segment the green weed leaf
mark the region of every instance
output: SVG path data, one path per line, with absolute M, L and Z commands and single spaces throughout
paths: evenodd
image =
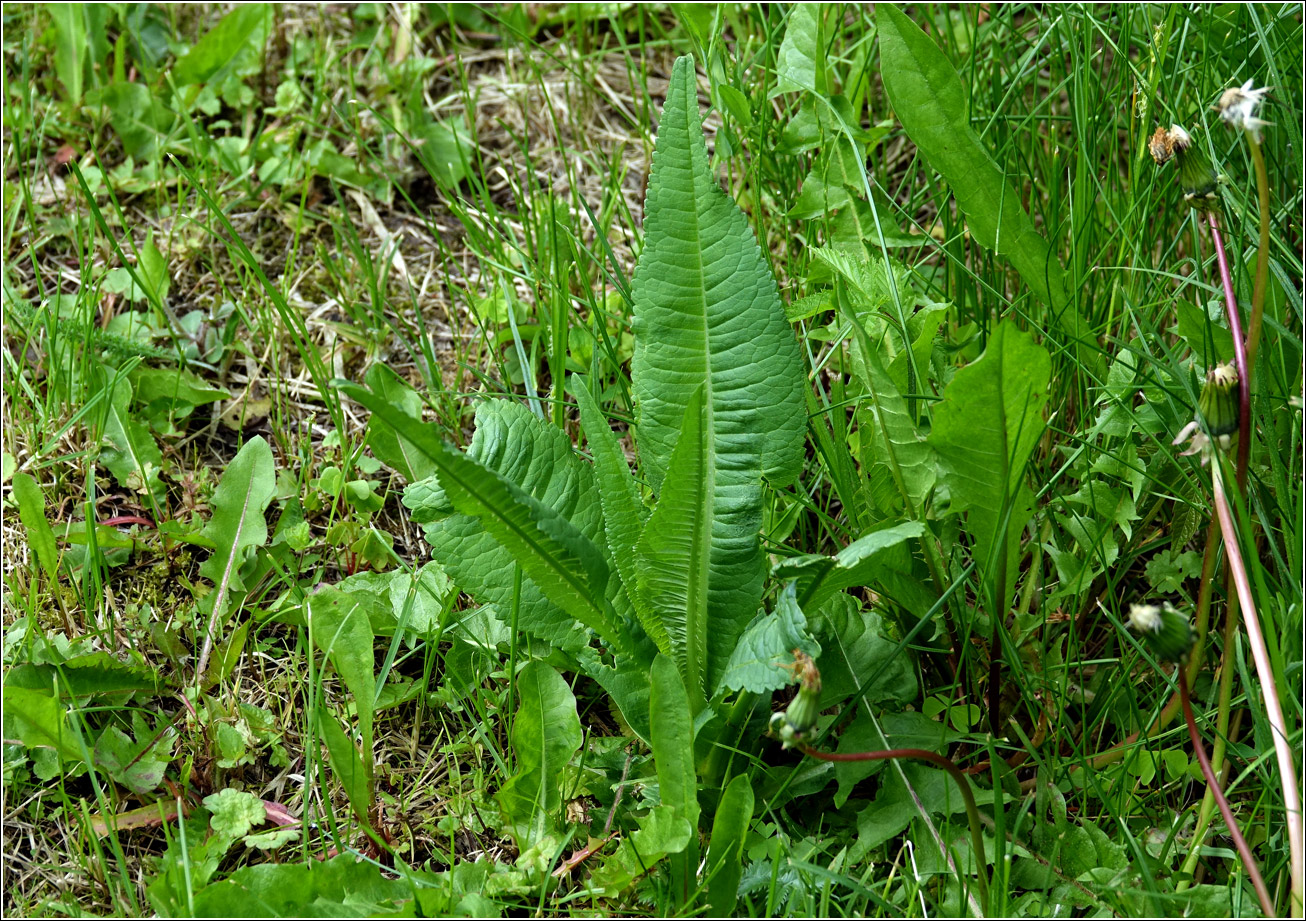
M 214 582 L 214 588 L 201 600 L 200 609 L 211 616 L 212 629 L 216 634 L 235 599 L 247 589 L 241 576 L 241 568 L 257 548 L 263 546 L 268 538 L 264 514 L 275 493 L 275 467 L 271 449 L 261 436 L 256 436 L 244 445 L 226 469 L 212 499 L 213 514 L 201 535 L 212 541 L 215 549 L 210 557 L 200 566 L 199 575 Z
M 413 900 L 414 888 L 410 880 L 388 878 L 373 864 L 346 853 L 324 861 L 309 860 L 302 863 L 270 863 L 240 868 L 226 879 L 212 884 L 197 892 L 194 899 L 194 916 L 218 918 L 251 917 L 377 917 L 395 915 L 401 903 Z
M 129 379 L 117 376 L 112 369 L 105 367 L 102 371 L 106 386 L 113 386 L 113 392 L 105 403 L 104 436 L 108 443 L 101 452 L 100 459 L 118 483 L 134 492 L 147 495 L 156 503 L 164 499 L 164 486 L 160 478 L 163 461 L 162 453 L 149 428 L 131 413 L 132 389 Z
M 583 378 L 572 376 L 572 383 L 582 422 L 594 461 L 595 478 L 603 512 L 605 534 L 609 551 L 628 594 L 633 596 L 632 601 L 638 600 L 635 590 L 637 579 L 634 552 L 649 514 L 640 497 L 638 488 L 618 439 L 607 422 Z M 646 632 L 662 652 L 670 654 L 671 649 L 665 626 L 646 606 L 636 604 L 635 609 Z
M 574 694 L 558 672 L 544 662 L 532 661 L 523 668 L 516 679 L 520 705 L 513 724 L 512 739 L 518 769 L 499 792 L 499 801 L 505 819 L 514 830 L 520 848 L 525 851 L 547 833 L 551 816 L 561 805 L 560 781 L 563 769 L 580 747 L 583 737 Z
M 10 686 L 7 681 L 3 689 L 3 737 L 7 740 L 17 740 L 28 748 L 46 748 L 54 750 L 63 760 L 82 760 L 82 748 L 79 742 L 80 734 L 68 723 L 66 707 L 59 699 L 39 690 Z
M 714 819 L 706 863 L 707 894 L 709 914 L 719 917 L 733 917 L 743 865 L 743 848 L 746 841 L 755 806 L 754 793 L 747 774 L 738 774 L 727 784 L 721 796 Z
M 650 675 L 650 694 L 649 705 L 651 736 L 650 741 L 656 765 L 661 803 L 693 828 L 697 828 L 699 809 L 694 758 L 694 720 L 683 680 L 673 661 L 665 655 L 660 655 L 654 660 Z
M 806 90 L 824 97 L 829 95 L 829 81 L 825 61 L 826 45 L 823 26 L 824 5 L 820 3 L 806 3 L 793 5 L 786 21 L 785 34 L 776 58 L 777 92 Z
M 58 551 L 54 534 L 45 513 L 45 498 L 34 478 L 28 473 L 16 473 L 13 478 L 12 485 L 13 495 L 18 505 L 19 517 L 27 534 L 28 544 L 51 585 L 57 580 Z
M 109 110 L 110 123 L 122 141 L 126 154 L 137 160 L 148 160 L 159 152 L 168 133 L 175 123 L 176 117 L 151 88 L 141 83 L 118 82 L 104 88 L 99 99 Z
M 425 532 L 434 554 L 457 585 L 484 603 L 492 603 L 506 622 L 513 582 L 502 575 L 516 561 L 524 572 L 519 626 L 563 648 L 577 650 L 588 641 L 577 620 L 622 652 L 633 652 L 633 640 L 608 601 L 609 571 L 601 548 L 596 544 L 602 519 L 591 467 L 574 454 L 566 435 L 517 404 L 497 400 L 477 408 L 477 431 L 466 455 L 447 446 L 430 428 L 413 425 L 410 418 L 374 394 L 350 384 L 340 388 L 398 430 L 437 465 L 438 477 L 409 487 L 403 500 L 419 522 L 427 522 Z
M 341 784 L 358 819 L 366 824 L 369 820 L 368 816 L 373 797 L 372 760 L 369 748 L 361 755 L 357 744 L 340 726 L 335 717 L 322 707 L 318 713 L 318 726 L 326 746 L 332 770 Z
M 355 704 L 370 778 L 370 771 L 375 701 L 374 647 L 369 615 L 372 599 L 344 592 L 334 587 L 324 587 L 312 596 L 308 602 L 313 641 L 331 662 L 352 696 Z
M 797 602 L 794 582 L 790 582 L 781 594 L 773 612 L 760 612 L 745 630 L 733 652 L 721 681 L 722 687 L 733 690 L 745 690 L 755 693 L 768 693 L 792 683 L 792 673 L 784 669 L 793 662 L 793 650 L 799 649 L 814 659 L 820 655 L 820 647 L 808 632 L 806 619 Z
M 213 830 L 219 835 L 233 840 L 247 834 L 254 825 L 261 824 L 266 821 L 266 811 L 260 799 L 254 794 L 229 788 L 224 789 L 207 796 L 202 801 L 211 814 L 210 823 Z
M 1008 320 L 996 326 L 981 357 L 956 373 L 934 413 L 930 442 L 939 456 L 941 477 L 948 486 L 954 510 L 967 512 L 967 527 L 974 541 L 977 559 L 994 591 L 997 609 L 1004 609 L 1017 573 L 1011 559 L 1019 550 L 1019 534 L 1032 516 L 1032 497 L 1023 483 L 1025 468 L 1046 425 L 1041 412 L 1047 400 L 1052 365 L 1048 353 Z
M 1072 341 L 1088 346 L 1090 355 L 1096 354 L 1090 329 L 1068 290 L 1060 262 L 1021 205 L 1020 197 L 972 126 L 964 89 L 955 69 L 935 43 L 903 13 L 887 4 L 878 7 L 883 78 L 886 92 L 908 136 L 949 185 L 961 210 L 966 214 L 971 234 L 980 244 L 1008 258 L 1035 295 L 1052 310 L 1052 321 Z
M 408 483 L 415 483 L 432 475 L 436 470 L 435 464 L 394 428 L 374 418 L 368 424 L 367 443 L 376 458 L 398 471 Z M 373 392 L 390 402 L 406 415 L 416 420 L 421 420 L 422 398 L 393 371 L 385 365 L 378 363 L 368 369 L 365 380 Z
M 184 55 L 177 62 L 172 71 L 172 78 L 178 86 L 205 83 L 220 85 L 231 75 L 241 76 L 260 65 L 262 49 L 272 25 L 272 7 L 267 4 L 240 5 L 225 16 Z
M 695 831 L 685 819 L 668 806 L 656 806 L 639 820 L 639 827 L 632 835 L 623 839 L 616 852 L 595 870 L 591 880 L 594 886 L 614 895 L 620 893 L 636 879 L 651 870 L 666 856 L 684 851 Z
M 915 521 L 908 521 L 875 531 L 857 540 L 832 557 L 820 555 L 806 555 L 787 559 L 775 567 L 774 574 L 779 579 L 795 579 L 797 583 L 797 603 L 803 610 L 813 610 L 819 607 L 831 596 L 848 588 L 869 585 L 875 580 L 878 570 L 877 557 L 905 541 L 919 537 L 925 533 L 924 525 Z

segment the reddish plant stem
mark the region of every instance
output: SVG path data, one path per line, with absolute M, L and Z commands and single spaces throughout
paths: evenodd
M 1190 737 L 1203 774 L 1226 824 L 1228 830 L 1243 861 L 1244 867 L 1261 903 L 1264 914 L 1268 917 L 1277 917 L 1277 913 L 1256 861 L 1239 828 L 1221 788 L 1206 751 L 1193 715 L 1185 670 L 1181 665 L 1177 670 L 1180 698 Z
M 797 746 L 803 753 L 816 759 L 831 762 L 853 762 L 904 759 L 924 760 L 946 771 L 956 783 L 963 797 L 969 821 L 972 846 L 976 856 L 981 903 L 988 909 L 988 882 L 985 870 L 985 853 L 978 809 L 968 779 L 953 761 L 934 752 L 920 749 L 906 748 L 865 752 L 833 753 L 819 751 L 800 741 Z
M 1227 315 L 1233 342 L 1235 366 L 1238 374 L 1239 406 L 1239 438 L 1235 471 L 1240 491 L 1245 487 L 1250 446 L 1250 369 L 1248 365 L 1247 350 L 1227 256 L 1215 212 L 1209 212 L 1207 218 L 1216 252 L 1216 257 L 1225 297 Z

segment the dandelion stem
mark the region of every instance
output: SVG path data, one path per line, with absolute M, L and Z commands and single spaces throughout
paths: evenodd
M 1218 457 L 1213 464 L 1214 503 L 1224 539 L 1230 569 L 1241 606 L 1253 658 L 1260 683 L 1279 768 L 1289 837 L 1292 890 L 1292 915 L 1301 915 L 1303 906 L 1303 883 L 1306 871 L 1301 799 L 1296 771 L 1274 673 L 1259 620 L 1239 542 L 1231 507 L 1225 491 L 1222 469 Z
M 1227 828 L 1244 863 L 1244 867 L 1261 903 L 1262 909 L 1267 917 L 1277 917 L 1277 913 L 1254 856 L 1246 842 L 1234 817 L 1208 757 L 1194 718 L 1184 669 L 1180 667 L 1176 671 L 1183 711 L 1192 743 L 1204 776 L 1225 821 Z
M 1206 215 L 1215 247 L 1218 267 L 1224 291 L 1228 320 L 1233 342 L 1235 366 L 1239 377 L 1239 441 L 1237 451 L 1236 475 L 1239 488 L 1244 488 L 1250 445 L 1250 381 L 1246 347 L 1228 260 L 1216 215 L 1213 211 Z
M 1268 279 L 1268 260 L 1270 229 L 1270 200 L 1267 170 L 1261 145 L 1249 131 L 1247 136 L 1257 180 L 1259 215 L 1259 241 L 1251 311 L 1247 336 L 1246 354 L 1249 375 L 1253 368 L 1259 345 Z

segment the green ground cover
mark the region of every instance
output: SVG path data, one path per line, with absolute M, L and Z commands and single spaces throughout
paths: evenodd
M 1302 912 L 1302 19 L 1300 6 L 474 5 L 174 6 L 4 6 L 3 390 L 4 910 L 19 915 L 1205 915 Z

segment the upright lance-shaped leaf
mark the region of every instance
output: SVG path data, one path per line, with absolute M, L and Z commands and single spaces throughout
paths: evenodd
M 211 630 L 216 631 L 236 595 L 246 590 L 239 571 L 252 552 L 267 541 L 267 529 L 264 514 L 275 493 L 275 467 L 271 449 L 262 437 L 256 435 L 243 446 L 224 472 L 212 500 L 213 515 L 201 533 L 215 543 L 213 554 L 200 566 L 199 575 L 214 582 L 214 589 L 200 601 L 200 608 L 211 616 Z
M 573 375 L 574 390 L 582 421 L 593 457 L 608 549 L 629 595 L 634 595 L 637 581 L 634 559 L 634 549 L 640 538 L 648 513 L 640 498 L 639 492 L 620 444 L 582 378 Z M 663 653 L 671 653 L 665 625 L 639 604 L 635 596 L 636 612 L 645 631 Z
M 696 98 L 693 58 L 685 55 L 676 61 L 658 132 L 645 206 L 644 245 L 633 280 L 635 348 L 632 375 L 643 468 L 655 490 L 660 490 L 691 394 L 703 386 L 711 437 L 719 459 L 716 476 L 721 483 L 755 479 L 759 471 L 777 485 L 793 481 L 801 470 L 806 423 L 802 355 L 782 308 L 774 278 L 743 213 L 721 188 L 709 167 Z
M 308 600 L 313 641 L 329 659 L 353 698 L 358 718 L 363 750 L 361 763 L 367 796 L 361 800 L 355 797 L 363 789 L 357 784 L 346 784 L 352 804 L 361 815 L 366 815 L 371 799 L 373 726 L 375 706 L 375 682 L 373 636 L 369 616 L 369 607 L 358 595 L 342 591 L 337 586 L 322 588 Z M 338 773 L 354 763 L 349 761 L 336 764 Z
M 1093 359 L 1096 353 L 1091 331 L 1066 284 L 1063 267 L 1022 206 L 1019 195 L 972 126 L 964 89 L 956 70 L 935 43 L 905 15 L 887 3 L 878 7 L 883 80 L 889 99 L 908 136 L 949 185 L 973 235 L 980 244 L 1008 258 L 1032 291 L 1051 309 L 1053 322 L 1070 340 L 1084 346 L 1084 359 Z
M 701 386 L 691 396 L 660 500 L 635 550 L 637 607 L 642 605 L 666 630 L 672 657 L 682 673 L 694 712 L 698 712 L 723 672 L 740 634 L 758 608 L 765 571 L 758 536 L 761 519 L 760 490 L 755 482 L 724 483 L 718 473 L 717 443 L 711 438 L 710 415 Z
M 755 805 L 754 794 L 747 774 L 739 774 L 732 779 L 723 792 L 714 819 L 706 864 L 709 914 L 719 917 L 731 917 L 736 904 L 739 884 L 743 869 L 743 850 Z
M 656 763 L 661 803 L 670 808 L 693 828 L 697 827 L 699 812 L 694 754 L 694 721 L 684 683 L 674 663 L 668 657 L 660 655 L 654 660 L 650 673 L 650 741 Z
M 981 358 L 958 371 L 944 392 L 944 398 L 934 411 L 930 441 L 939 456 L 942 480 L 948 485 L 953 508 L 968 512 L 967 528 L 974 539 L 977 557 L 995 591 L 995 604 L 1005 606 L 1015 574 L 1009 558 L 1019 544 L 1018 535 L 1032 515 L 1029 490 L 1022 484 L 1025 467 L 1046 424 L 1042 416 L 1052 367 L 1048 353 L 1007 320 L 996 327 Z M 1000 585 L 998 573 L 1005 573 Z

